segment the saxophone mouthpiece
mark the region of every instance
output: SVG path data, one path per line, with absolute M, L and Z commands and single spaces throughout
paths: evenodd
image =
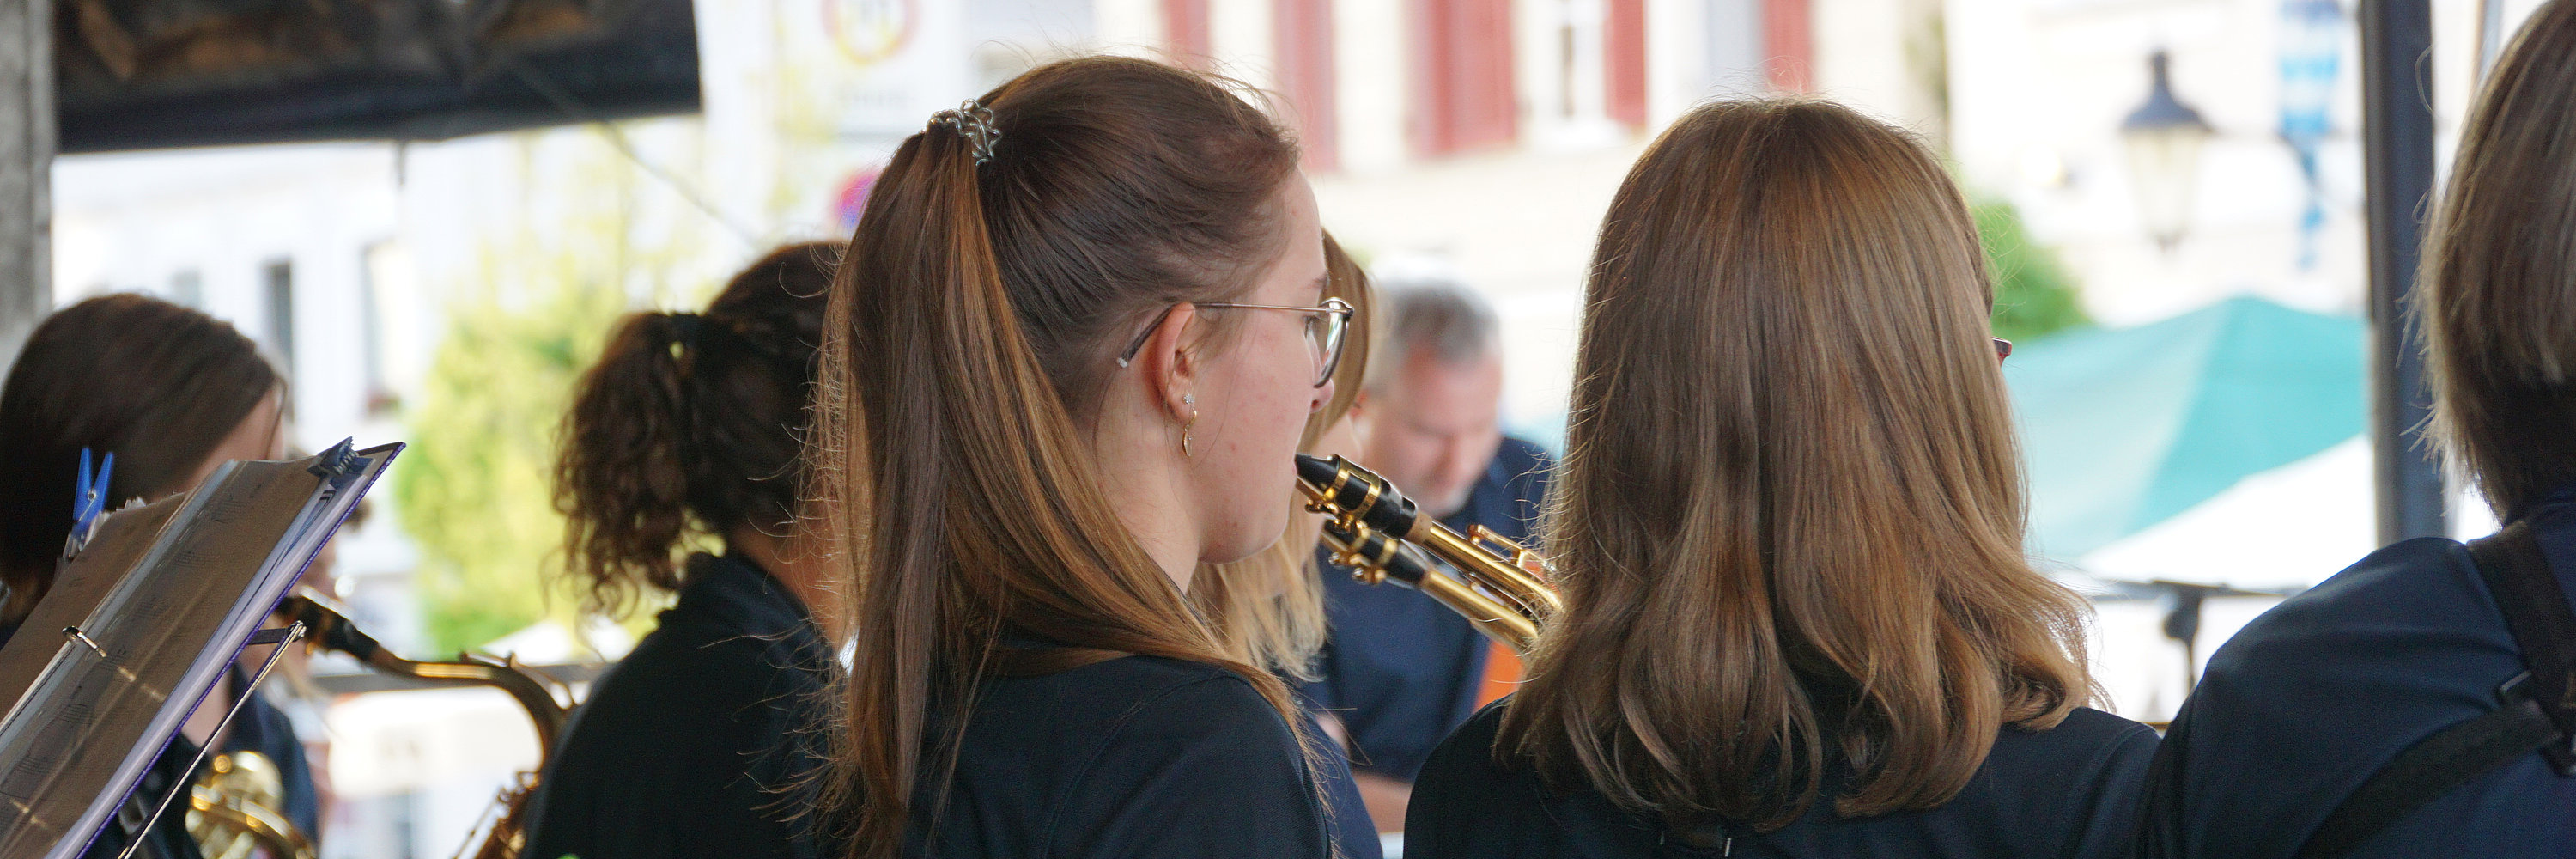
M 1300 453 L 1295 455 L 1298 476 L 1303 481 L 1320 490 L 1332 483 L 1336 472 L 1334 461 L 1310 455 Z
M 1338 455 L 1329 460 L 1298 453 L 1297 468 L 1299 477 L 1309 490 L 1337 516 L 1348 515 L 1370 528 L 1394 537 L 1410 539 L 1415 535 L 1418 518 L 1416 505 L 1382 477 Z

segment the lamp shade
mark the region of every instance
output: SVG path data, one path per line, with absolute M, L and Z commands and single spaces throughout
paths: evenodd
M 2169 82 L 2169 56 L 2160 49 L 2149 57 L 2153 85 L 2145 102 L 2128 116 L 2120 126 L 2141 224 L 2163 249 L 2172 250 L 2188 227 L 2202 149 L 2214 131 L 2196 110 L 2176 100 Z

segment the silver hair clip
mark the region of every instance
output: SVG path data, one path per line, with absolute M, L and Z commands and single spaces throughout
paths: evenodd
M 970 142 L 976 164 L 983 165 L 992 158 L 993 146 L 1002 136 L 991 109 L 969 98 L 956 109 L 938 111 L 932 116 L 931 125 L 948 127 Z

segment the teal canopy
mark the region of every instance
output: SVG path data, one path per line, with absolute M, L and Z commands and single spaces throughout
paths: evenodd
M 2032 550 L 2039 555 L 2069 561 L 2174 516 L 2254 474 L 2302 459 L 2361 433 L 2365 406 L 2364 325 L 2358 318 L 2312 314 L 2253 297 L 2238 297 L 2158 323 L 2122 329 L 2079 329 L 2022 345 L 2005 365 L 2029 466 Z

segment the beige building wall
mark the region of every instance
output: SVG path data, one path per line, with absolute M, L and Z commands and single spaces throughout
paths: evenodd
M 1941 0 L 1812 0 L 1813 79 L 1817 94 L 1856 107 L 1880 119 L 1914 130 L 1937 144 L 1946 137 L 1947 114 L 1940 94 L 1944 86 L 1943 57 L 1948 47 L 1939 39 L 1943 9 Z
M 1093 32 L 1098 49 L 1108 52 L 1139 56 L 1154 56 L 1165 40 L 1162 0 L 1093 0 Z
M 1338 148 L 1341 172 L 1351 176 L 1367 176 L 1402 169 L 1408 157 L 1408 88 L 1411 72 L 1407 65 L 1405 0 L 1335 0 L 1333 7 L 1335 37 L 1335 93 L 1338 116 Z

